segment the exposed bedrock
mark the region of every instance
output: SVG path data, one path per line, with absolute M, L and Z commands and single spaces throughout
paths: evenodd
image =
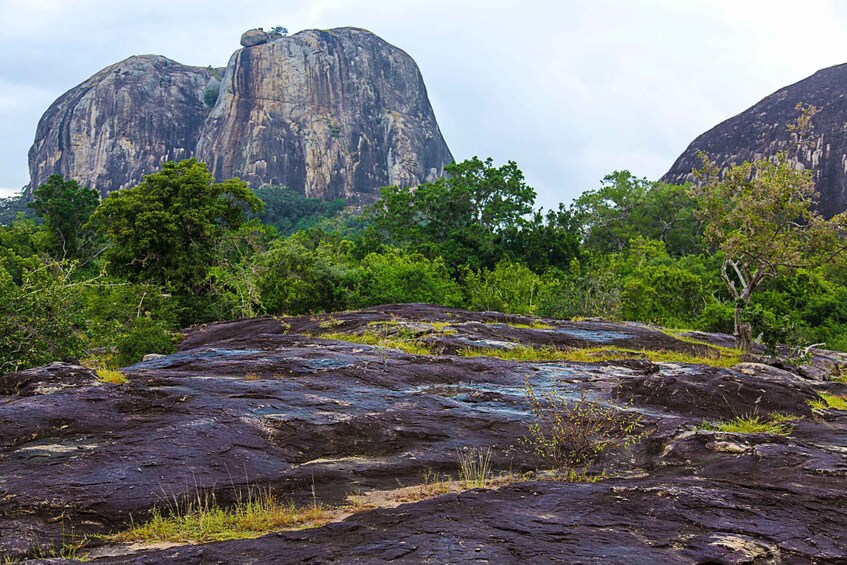
M 697 155 L 702 150 L 721 168 L 747 161 L 771 157 L 780 151 L 786 151 L 796 166 L 812 170 L 819 195 L 818 210 L 828 218 L 847 209 L 847 137 L 844 132 L 847 121 L 847 99 L 843 96 L 847 83 L 847 63 L 820 70 L 807 78 L 777 91 L 743 112 L 723 122 L 696 138 L 660 180 L 671 183 L 682 183 L 695 180 L 691 171 L 702 164 Z M 795 147 L 796 137 L 786 127 L 797 120 L 799 113 L 795 108 L 799 103 L 817 106 L 819 112 L 812 118 L 813 130 L 810 147 L 798 152 Z
M 329 315 L 281 319 L 271 317 L 202 326 L 189 330 L 179 352 L 124 368 L 130 382 L 118 386 L 99 382 L 91 370 L 61 363 L 0 377 L 0 555 L 22 556 L 34 540 L 61 540 L 62 530 L 80 535 L 117 531 L 146 518 L 163 497 L 204 490 L 225 501 L 246 485 L 268 485 L 296 502 L 310 501 L 313 487 L 321 501 L 338 505 L 348 494 L 422 483 L 426 471 L 457 474 L 456 451 L 468 447 L 492 448 L 495 470 L 533 471 L 541 464 L 518 443 L 533 418 L 524 390 L 527 382 L 541 392 L 554 385 L 568 399 L 588 398 L 641 416 L 642 441 L 633 446 L 608 452 L 597 464 L 610 478 L 595 483 L 519 482 L 493 490 L 476 490 L 357 514 L 328 526 L 248 540 L 140 551 L 110 546 L 120 556 L 96 558 L 95 563 L 248 563 L 517 562 L 692 563 L 837 562 L 847 560 L 847 451 L 847 412 L 813 413 L 807 403 L 822 391 L 847 395 L 847 384 L 807 378 L 798 372 L 751 361 L 728 369 L 697 364 L 657 363 L 637 357 L 601 363 L 514 361 L 455 355 L 463 347 L 512 348 L 516 346 L 607 347 L 668 350 L 708 355 L 709 345 L 684 342 L 645 325 L 545 320 L 544 327 L 527 318 L 416 305 L 395 305 Z M 791 436 L 728 433 L 701 429 L 701 423 L 775 411 L 799 417 Z M 308 335 L 329 332 L 343 335 L 379 331 L 412 337 L 431 346 L 431 356 Z M 813 363 L 830 378 L 840 372 L 843 356 L 818 351 Z M 701 336 L 720 343 L 723 336 Z

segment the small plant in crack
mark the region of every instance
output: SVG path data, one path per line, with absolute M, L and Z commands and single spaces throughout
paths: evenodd
M 618 407 L 587 399 L 583 392 L 577 400 L 570 399 L 560 391 L 554 381 L 549 390 L 540 393 L 527 381 L 525 391 L 534 420 L 530 425 L 527 436 L 521 439 L 521 443 L 557 470 L 568 474 L 581 473 L 592 464 L 601 453 L 612 447 L 623 447 L 635 444 L 642 437 L 637 431 L 641 417 L 624 411 Z

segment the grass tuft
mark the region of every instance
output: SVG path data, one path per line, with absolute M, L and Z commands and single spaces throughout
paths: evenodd
M 102 368 L 98 368 L 96 371 L 98 381 L 111 384 L 124 384 L 129 382 L 128 378 L 120 371 L 118 370 Z
M 459 474 L 460 479 L 467 488 L 486 488 L 491 478 L 491 447 L 484 450 L 481 448 L 471 448 L 458 452 Z
M 702 429 L 729 433 L 750 434 L 764 433 L 778 435 L 789 435 L 792 433 L 794 426 L 791 422 L 798 419 L 798 417 L 786 414 L 776 413 L 771 413 L 768 418 L 764 419 L 758 415 L 746 416 L 739 416 L 727 421 L 710 423 L 703 423 Z
M 205 542 L 255 538 L 273 531 L 307 528 L 321 525 L 329 521 L 328 511 L 317 503 L 305 508 L 298 508 L 294 504 L 280 501 L 269 488 L 251 487 L 245 496 L 230 507 L 220 506 L 213 495 L 196 493 L 194 497 L 185 497 L 181 500 L 177 499 L 168 504 L 166 509 L 154 508 L 150 520 L 142 524 L 134 525 L 128 530 L 111 536 L 112 541 L 149 543 L 156 542 L 201 543 Z
M 819 399 L 808 401 L 808 403 L 814 411 L 822 412 L 830 409 L 837 410 L 843 410 L 847 411 L 847 395 L 837 395 L 819 391 L 818 393 Z

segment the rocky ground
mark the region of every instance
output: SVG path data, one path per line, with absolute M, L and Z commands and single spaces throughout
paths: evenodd
M 802 369 L 753 357 L 728 369 L 714 365 L 726 336 L 696 334 L 696 344 L 639 324 L 552 321 L 413 305 L 398 305 L 316 317 L 252 319 L 193 328 L 176 353 L 124 368 L 127 384 L 102 383 L 90 369 L 62 363 L 0 377 L 0 555 L 11 561 L 39 554 L 34 548 L 89 536 L 89 546 L 78 554 L 102 563 L 494 563 L 836 563 L 847 559 L 847 411 L 811 409 L 820 392 L 847 394 L 840 372 L 845 357 L 820 350 Z M 511 471 L 512 481 L 496 488 L 467 490 L 400 505 L 356 512 L 322 527 L 269 534 L 255 539 L 152 548 L 116 544 L 95 535 L 117 532 L 146 519 L 167 498 L 193 492 L 213 492 L 224 503 L 248 485 L 267 485 L 295 502 L 343 506 L 351 493 L 381 492 L 421 483 L 427 474 L 457 475 L 457 450 L 491 447 L 496 472 Z M 588 471 L 609 477 L 596 482 L 545 480 L 544 463 L 519 443 L 534 419 L 525 390 L 527 383 L 542 393 L 555 385 L 563 397 L 585 398 L 639 417 L 638 443 L 605 452 Z M 702 424 L 745 415 L 768 416 L 772 411 L 797 416 L 791 435 L 725 433 L 703 429 Z M 514 361 L 461 355 L 466 349 L 513 350 L 517 347 L 591 350 L 582 361 Z M 621 349 L 677 352 L 702 358 L 702 363 L 654 362 L 649 354 L 621 353 Z M 359 343 L 363 336 L 380 337 L 386 344 L 413 343 L 421 354 Z M 615 354 L 600 353 L 597 348 L 615 348 Z

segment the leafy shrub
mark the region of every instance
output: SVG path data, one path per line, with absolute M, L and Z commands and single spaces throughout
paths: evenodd
M 364 306 L 391 303 L 414 302 L 427 303 L 448 306 L 456 306 L 461 304 L 461 294 L 459 286 L 450 276 L 441 257 L 431 261 L 419 254 L 407 254 L 397 249 L 389 249 L 384 252 L 368 254 L 361 262 L 361 271 L 355 306 Z
M 142 360 L 144 355 L 152 353 L 167 354 L 175 351 L 174 342 L 174 336 L 163 323 L 146 317 L 136 318 L 125 332 L 118 336 L 115 343 L 117 354 L 115 360 L 118 366 L 126 366 Z
M 75 264 L 50 260 L 40 261 L 32 259 L 21 264 L 20 283 L 16 283 L 9 272 L 0 263 L 0 374 L 37 366 L 59 360 L 72 360 L 80 357 L 86 351 L 83 337 L 82 294 L 80 286 L 70 281 Z
M 464 286 L 468 305 L 472 310 L 495 311 L 525 315 L 535 315 L 554 288 L 552 281 L 535 273 L 521 264 L 504 261 L 499 261 L 493 271 L 483 270 L 466 272 Z
M 723 302 L 711 302 L 704 307 L 697 319 L 696 325 L 699 329 L 709 332 L 733 334 L 733 325 L 734 309 L 731 303 Z
M 557 469 L 570 472 L 583 469 L 593 463 L 598 455 L 614 445 L 631 445 L 639 439 L 636 430 L 641 417 L 623 412 L 614 407 L 591 401 L 582 396 L 576 401 L 570 400 L 560 392 L 554 383 L 549 390 L 537 395 L 532 385 L 527 384 L 525 390 L 535 421 L 529 426 L 529 434 L 521 441 L 537 455 L 549 462 Z

